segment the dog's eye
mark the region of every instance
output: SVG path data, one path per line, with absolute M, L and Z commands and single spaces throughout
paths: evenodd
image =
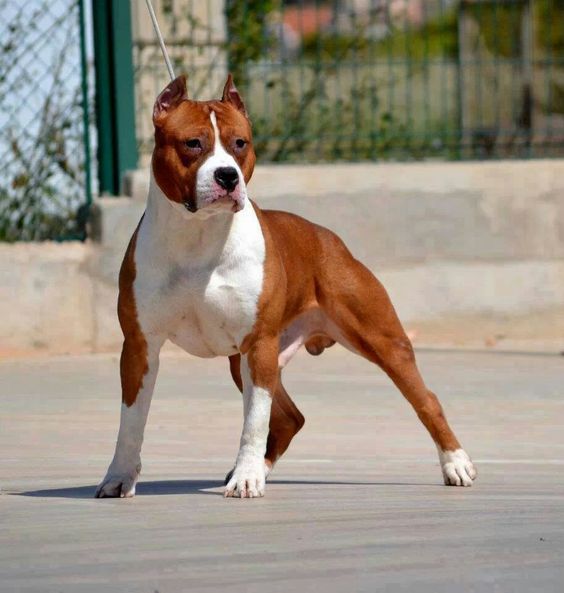
M 236 147 L 240 149 L 244 148 L 247 143 L 244 139 L 240 138 L 237 138 L 235 142 Z
M 192 138 L 194 139 L 189 139 L 184 142 L 185 146 L 190 149 L 201 149 L 202 147 L 200 140 L 196 138 Z

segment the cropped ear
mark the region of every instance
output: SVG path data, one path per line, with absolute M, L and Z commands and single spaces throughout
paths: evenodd
M 230 103 L 240 111 L 243 115 L 248 116 L 245 106 L 237 88 L 234 85 L 232 76 L 229 72 L 223 91 L 222 102 L 226 102 Z
M 166 88 L 160 93 L 155 102 L 153 110 L 153 121 L 155 125 L 159 124 L 167 114 L 177 106 L 184 100 L 188 98 L 185 75 L 180 75 L 168 84 Z

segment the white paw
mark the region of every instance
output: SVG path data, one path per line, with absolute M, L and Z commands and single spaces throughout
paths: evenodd
M 141 469 L 141 465 L 139 464 L 133 468 L 127 471 L 118 471 L 114 470 L 110 467 L 105 477 L 96 489 L 95 498 L 132 498 L 135 494 L 136 485 Z
M 265 474 L 265 480 L 268 478 L 273 469 L 273 465 L 265 460 L 264 466 Z M 235 465 L 226 475 L 224 479 L 224 486 L 226 486 L 230 481 L 233 475 L 235 470 Z
M 477 472 L 471 460 L 467 454 L 463 449 L 459 449 L 452 451 L 441 451 L 439 448 L 439 456 L 445 485 L 458 486 L 463 486 L 467 487 L 472 486 L 473 480 L 477 477 Z
M 238 460 L 234 469 L 225 487 L 224 496 L 229 497 L 251 498 L 264 496 L 266 475 L 265 468 L 265 463 L 263 458 L 247 456 Z

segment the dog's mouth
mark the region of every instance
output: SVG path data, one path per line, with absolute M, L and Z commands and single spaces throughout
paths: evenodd
M 234 213 L 238 212 L 243 208 L 244 202 L 244 198 L 242 198 L 238 195 L 227 191 L 226 193 L 218 196 L 215 196 L 210 199 L 206 199 L 200 207 L 191 199 L 185 199 L 182 203 L 185 208 L 191 213 L 195 213 L 203 207 L 209 207 L 227 210 L 227 208 L 221 208 L 222 206 L 227 205 L 229 210 Z
M 232 212 L 237 212 L 242 209 L 243 205 L 243 201 L 239 195 L 236 195 L 230 192 L 227 192 L 208 201 L 208 205 L 212 206 L 215 205 L 220 206 L 224 204 L 227 205 Z

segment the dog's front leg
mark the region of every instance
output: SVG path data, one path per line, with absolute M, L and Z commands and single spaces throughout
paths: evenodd
M 267 444 L 272 398 L 278 375 L 278 339 L 258 340 L 246 354 L 241 357 L 241 371 L 243 387 L 244 422 L 239 451 L 234 469 L 225 488 L 225 497 L 251 498 L 264 496 L 265 486 L 265 467 L 264 458 Z
M 103 480 L 98 487 L 95 494 L 96 498 L 113 497 L 134 497 L 136 485 L 141 469 L 141 460 L 140 456 L 143 437 L 159 365 L 159 354 L 163 340 L 155 338 L 147 340 L 146 347 L 126 338 L 122 349 L 121 364 L 122 403 L 119 430 L 114 457 Z

